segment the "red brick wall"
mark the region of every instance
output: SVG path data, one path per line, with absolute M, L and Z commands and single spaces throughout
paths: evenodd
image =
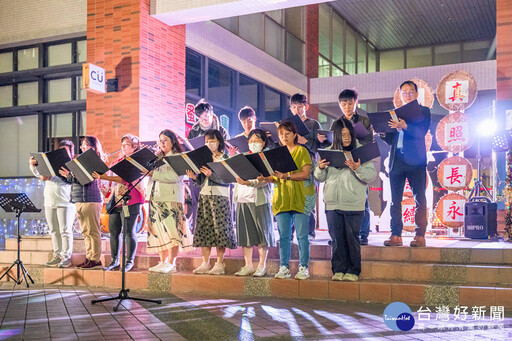
M 310 78 L 317 78 L 318 76 L 319 41 L 319 5 L 317 4 L 306 6 L 306 75 L 308 78 L 308 99 L 309 97 Z M 308 117 L 318 119 L 318 108 L 312 104 L 308 111 Z
M 96 135 L 102 142 L 108 153 L 119 149 L 121 137 L 128 132 L 137 135 L 143 140 L 155 140 L 162 129 L 168 128 L 182 134 L 184 130 L 185 74 L 185 26 L 170 27 L 149 16 L 149 0 L 88 0 L 87 14 L 87 61 L 105 68 L 107 79 L 118 77 L 119 91 L 105 94 L 87 93 L 87 134 Z
M 512 0 L 497 0 L 497 49 L 496 53 L 497 61 L 497 100 L 512 100 Z

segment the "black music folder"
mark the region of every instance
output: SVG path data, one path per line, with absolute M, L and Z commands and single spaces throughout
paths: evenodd
M 200 168 L 204 166 L 208 167 L 208 163 L 213 162 L 213 154 L 207 146 L 203 146 L 199 148 L 192 151 L 174 155 L 170 156 L 164 158 L 168 164 L 172 167 L 179 176 L 186 175 L 186 170 L 191 170 L 196 174 L 200 173 Z
M 60 176 L 59 171 L 62 167 L 67 168 L 65 164 L 71 160 L 65 148 L 60 148 L 51 152 L 43 153 L 30 153 L 31 157 L 33 157 L 37 162 L 36 167 L 40 175 L 49 177 L 56 176 Z
M 158 160 L 156 155 L 147 148 L 144 148 L 125 158 L 110 168 L 111 170 L 125 181 L 131 183 L 142 176 L 141 172 L 147 172 L 151 170 L 164 164 L 163 160 Z
M 66 167 L 72 172 L 81 185 L 86 185 L 94 180 L 92 173 L 97 172 L 98 174 L 102 174 L 106 173 L 109 169 L 108 167 L 101 159 L 92 148 L 91 148 L 74 159 L 66 163 Z
M 299 115 L 294 115 L 292 116 L 284 119 L 282 122 L 286 121 L 290 121 L 294 124 L 298 134 L 302 136 L 310 135 L 310 131 L 302 120 Z
M 357 139 L 362 139 L 370 135 L 370 133 L 364 125 L 360 121 L 353 125 L 355 137 Z
M 286 146 L 282 146 L 259 153 L 250 154 L 245 156 L 258 171 L 264 176 L 270 176 L 276 171 L 283 173 L 294 171 L 298 169 L 287 147 Z
M 230 158 L 222 161 L 208 163 L 208 165 L 216 175 L 220 177 L 223 181 L 227 183 L 232 182 L 236 182 L 236 178 L 239 177 L 244 180 L 255 179 L 261 174 L 243 154 L 238 154 Z
M 278 133 L 278 129 L 274 122 L 261 122 L 260 124 L 260 128 L 265 131 L 268 132 L 270 132 L 271 136 L 270 137 L 272 140 L 273 141 L 278 144 L 280 143 Z
M 420 106 L 417 100 L 413 101 L 394 110 L 384 112 L 368 113 L 368 116 L 371 122 L 374 129 L 377 133 L 387 133 L 396 132 L 396 129 L 389 127 L 388 122 L 391 120 L 398 121 L 399 118 L 403 119 L 406 123 L 411 122 L 418 121 L 422 119 L 422 111 Z
M 328 143 L 332 144 L 333 142 L 333 132 L 329 130 L 316 130 L 316 135 L 323 135 L 326 137 L 326 141 L 323 143 Z M 319 139 L 317 138 L 319 137 L 315 136 L 316 139 Z
M 346 151 L 321 149 L 317 151 L 321 159 L 324 159 L 330 162 L 330 166 L 340 169 L 346 167 L 345 162 L 347 159 L 351 159 L 355 161 L 360 160 L 361 164 L 376 158 L 380 156 L 377 142 L 372 142 L 355 149 L 350 152 Z
M 233 146 L 238 148 L 238 152 L 243 153 L 249 152 L 248 140 L 246 136 L 242 135 L 226 141 L 226 144 Z

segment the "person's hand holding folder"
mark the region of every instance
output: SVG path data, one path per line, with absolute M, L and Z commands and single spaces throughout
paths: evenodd
M 197 179 L 197 177 L 195 173 L 191 170 L 186 170 L 186 173 L 188 177 L 194 181 L 198 180 Z
M 398 118 L 398 121 L 393 120 L 389 120 L 388 125 L 391 128 L 397 129 L 399 131 L 403 130 L 407 130 L 407 124 L 402 118 Z
M 345 162 L 345 163 L 348 167 L 354 171 L 358 169 L 359 168 L 361 164 L 360 159 L 356 162 L 353 160 L 347 159 Z
M 326 167 L 330 165 L 330 162 L 325 159 L 321 159 L 318 163 L 319 168 L 322 170 L 326 168 Z

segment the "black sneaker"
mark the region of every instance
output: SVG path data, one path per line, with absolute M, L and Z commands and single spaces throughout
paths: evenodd
M 368 239 L 366 238 L 361 238 L 360 241 L 360 245 L 368 245 Z

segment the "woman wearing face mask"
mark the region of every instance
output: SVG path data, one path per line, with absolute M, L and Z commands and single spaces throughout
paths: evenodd
M 333 274 L 332 280 L 341 281 L 357 281 L 361 271 L 361 256 L 359 236 L 359 231 L 364 214 L 367 186 L 377 175 L 372 160 L 362 164 L 357 160 L 347 160 L 345 163 L 347 167 L 340 169 L 329 167 L 329 162 L 321 159 L 314 170 L 314 176 L 317 181 L 324 182 L 324 199 L 329 232 L 332 242 L 332 254 L 331 263 Z M 349 120 L 343 118 L 334 122 L 332 127 L 333 133 L 333 145 L 328 149 L 346 151 L 351 151 L 357 147 L 352 125 Z
M 153 272 L 170 273 L 176 272 L 176 267 L 175 262 L 180 247 L 189 246 L 184 244 L 188 235 L 183 207 L 183 176 L 179 176 L 169 164 L 165 163 L 152 171 L 147 175 L 151 178 L 148 185 L 147 198 L 149 202 L 149 213 L 147 246 L 148 252 L 158 252 L 160 257 L 160 262 L 155 266 L 148 269 Z M 166 129 L 160 133 L 158 143 L 160 151 L 158 157 L 170 156 L 174 154 L 178 154 L 182 152 L 182 148 L 178 141 L 177 135 L 172 130 Z
M 257 179 L 247 181 L 237 178 L 237 183 L 234 188 L 233 197 L 233 201 L 237 203 L 236 212 L 236 228 L 238 245 L 243 247 L 245 266 L 234 275 L 241 276 L 247 276 L 252 275 L 256 277 L 263 277 L 266 273 L 266 261 L 269 247 L 275 246 L 275 240 L 273 230 L 273 219 L 271 209 L 271 198 L 272 192 L 271 185 L 265 181 L 261 181 Z M 248 141 L 250 153 L 258 153 L 266 149 L 268 141 L 265 131 L 258 129 L 253 129 L 248 136 Z M 258 246 L 259 258 L 259 262 L 255 271 L 252 260 L 253 246 Z
M 219 275 L 225 273 L 224 253 L 226 248 L 234 249 L 237 247 L 235 235 L 232 222 L 231 205 L 229 198 L 229 184 L 225 183 L 219 178 L 207 167 L 201 167 L 201 174 L 196 174 L 188 169 L 187 174 L 196 184 L 201 186 L 198 204 L 198 209 L 196 227 L 193 240 L 193 247 L 201 247 L 203 261 L 201 265 L 193 271 L 196 274 L 204 274 Z M 221 161 L 227 159 L 227 155 L 224 153 L 225 143 L 221 133 L 217 130 L 210 130 L 205 133 L 205 143 L 212 152 L 214 161 Z M 217 248 L 217 261 L 212 269 L 209 261 L 212 246 Z
M 99 180 L 96 179 L 88 184 L 82 186 L 74 176 L 67 170 L 63 168 L 58 172 L 71 184 L 71 201 L 76 204 L 77 215 L 84 239 L 86 250 L 86 261 L 76 266 L 85 269 L 100 268 L 102 265 L 100 258 L 101 254 L 100 214 L 101 213 L 103 197 L 100 188 Z M 108 158 L 102 147 L 100 141 L 94 136 L 85 136 L 82 140 L 80 148 L 82 152 L 93 149 L 100 158 L 107 164 Z
M 125 267 L 125 271 L 129 271 L 133 268 L 135 256 L 137 248 L 136 223 L 140 213 L 140 208 L 144 201 L 144 187 L 143 182 L 139 182 L 136 187 L 131 190 L 130 195 L 131 198 L 128 203 L 129 216 L 124 227 L 126 230 L 126 242 L 128 253 Z M 122 209 L 123 202 L 121 201 L 113 210 L 109 215 L 109 223 L 108 221 L 110 236 L 111 262 L 104 270 L 109 271 L 120 267 L 120 250 L 121 234 L 125 220 L 125 216 Z M 110 181 L 110 196 L 105 200 L 108 202 L 119 201 L 132 185 L 113 173 L 109 175 L 105 174 L 100 175 L 95 172 L 92 174 L 95 179 L 100 179 Z M 113 166 L 140 149 L 139 138 L 133 135 L 127 134 L 121 138 L 121 149 L 122 157 L 112 162 L 109 167 Z

